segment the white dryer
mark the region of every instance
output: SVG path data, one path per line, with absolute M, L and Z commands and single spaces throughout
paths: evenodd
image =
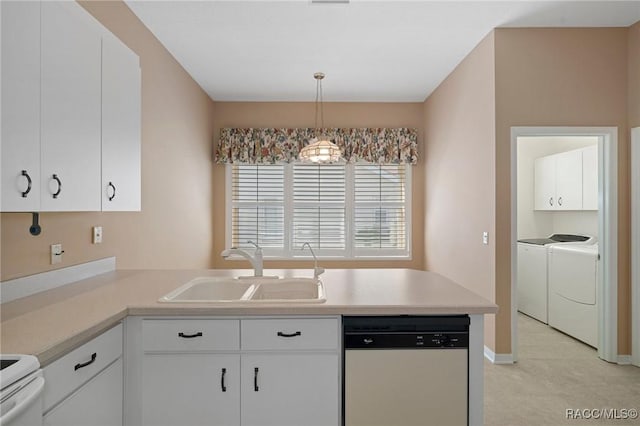
M 553 245 L 549 247 L 548 268 L 549 300 L 548 313 L 549 325 L 584 342 L 593 347 L 597 347 L 598 335 L 597 317 L 598 319 L 598 244 L 592 245 Z
M 557 245 L 588 245 L 593 244 L 598 240 L 594 237 L 585 235 L 561 234 L 553 234 L 547 238 L 527 239 L 518 240 L 517 249 L 517 275 L 518 307 L 519 311 L 544 323 L 548 324 L 548 270 L 547 266 L 548 248 Z

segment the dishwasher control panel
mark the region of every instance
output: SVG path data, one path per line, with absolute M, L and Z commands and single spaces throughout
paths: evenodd
M 352 349 L 364 348 L 373 349 L 378 348 L 382 349 L 387 348 L 459 348 L 468 348 L 468 333 L 446 332 L 448 333 L 395 333 L 391 334 L 381 333 L 345 333 L 344 338 L 344 347 Z
M 344 349 L 410 349 L 423 348 L 427 349 L 436 348 L 469 348 L 469 336 L 468 332 L 470 320 L 468 316 L 402 316 L 398 317 L 343 317 Z

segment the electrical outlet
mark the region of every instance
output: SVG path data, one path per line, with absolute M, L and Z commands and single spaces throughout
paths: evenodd
M 62 262 L 62 255 L 64 252 L 62 249 L 62 244 L 53 244 L 50 246 L 51 264 L 58 264 Z
M 483 243 L 484 245 L 488 245 L 488 242 L 489 236 L 488 232 L 484 231 L 486 232 L 483 232 Z
M 94 226 L 93 229 L 93 244 L 98 244 L 102 243 L 102 237 L 103 233 L 102 228 L 101 226 Z

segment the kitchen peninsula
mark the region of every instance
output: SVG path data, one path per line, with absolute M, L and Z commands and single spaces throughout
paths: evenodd
M 31 354 L 37 356 L 45 370 L 75 349 L 97 337 L 111 332 L 117 324 L 122 323 L 125 394 L 129 394 L 124 403 L 124 424 L 137 424 L 141 421 L 140 400 L 143 356 L 155 360 L 164 352 L 184 352 L 184 349 L 160 349 L 163 337 L 151 338 L 161 320 L 168 328 L 175 320 L 206 321 L 212 326 L 230 320 L 242 325 L 230 325 L 243 330 L 243 338 L 256 326 L 256 336 L 262 336 L 261 325 L 253 319 L 262 319 L 298 322 L 302 320 L 333 319 L 336 326 L 334 331 L 336 360 L 342 355 L 339 319 L 345 316 L 437 316 L 468 315 L 470 319 L 468 356 L 469 364 L 469 425 L 482 424 L 483 360 L 483 315 L 497 313 L 497 306 L 440 275 L 428 272 L 408 269 L 330 269 L 321 277 L 326 291 L 326 303 L 160 303 L 160 298 L 196 277 L 231 277 L 251 275 L 251 270 L 124 270 L 114 271 L 3 304 L 2 309 L 2 352 Z M 285 277 L 311 277 L 312 270 L 266 270 L 264 274 Z M 215 348 L 202 349 L 195 348 L 194 353 L 219 350 Z M 258 371 L 251 385 L 258 389 Z M 231 350 L 236 345 L 239 351 L 240 343 L 230 343 Z M 227 335 L 237 340 L 232 329 Z

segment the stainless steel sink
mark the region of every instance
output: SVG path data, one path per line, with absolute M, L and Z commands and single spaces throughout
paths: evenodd
M 326 297 L 323 283 L 319 279 L 311 278 L 246 277 L 238 278 L 216 277 L 198 277 L 160 298 L 159 302 L 180 303 L 322 303 L 326 301 Z

